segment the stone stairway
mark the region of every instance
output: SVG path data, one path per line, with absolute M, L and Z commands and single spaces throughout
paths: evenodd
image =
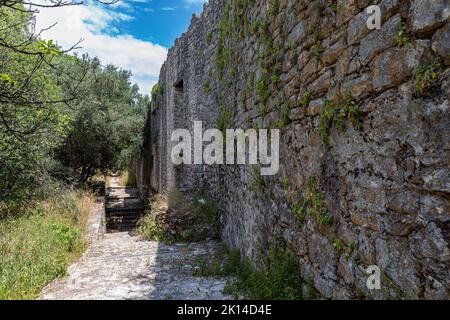
M 109 233 L 131 231 L 135 230 L 139 219 L 145 213 L 145 206 L 139 197 L 137 189 L 128 187 L 111 186 L 106 188 L 105 216 L 106 220 L 106 231 Z
M 43 289 L 38 299 L 75 300 L 92 300 L 135 299 L 139 300 L 156 299 L 192 299 L 196 300 L 215 299 L 226 299 L 230 298 L 222 293 L 227 279 L 215 277 L 203 277 L 195 276 L 194 272 L 198 267 L 198 260 L 210 257 L 223 250 L 222 245 L 214 241 L 208 241 L 197 243 L 166 244 L 153 241 L 145 241 L 134 232 L 128 232 L 136 229 L 136 222 L 144 211 L 144 207 L 135 188 L 119 187 L 119 177 L 112 177 L 110 186 L 106 191 L 106 235 L 100 226 L 103 219 L 103 204 L 93 209 L 93 214 L 89 221 L 88 225 L 90 244 L 82 258 L 68 268 L 67 277 L 55 280 Z

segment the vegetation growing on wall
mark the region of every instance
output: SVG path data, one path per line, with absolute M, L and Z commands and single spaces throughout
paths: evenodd
M 308 286 L 307 282 L 303 281 L 300 275 L 300 266 L 296 256 L 282 248 L 272 248 L 267 255 L 258 266 L 254 265 L 248 258 L 243 258 L 238 250 L 226 249 L 225 256 L 219 259 L 206 259 L 202 258 L 197 260 L 197 267 L 194 271 L 194 275 L 199 276 L 225 276 L 230 278 L 226 285 L 224 292 L 230 295 L 236 299 L 241 298 L 261 300 L 301 300 L 309 297 L 304 297 L 302 291 L 303 285 Z
M 406 29 L 403 24 L 402 21 L 399 21 L 397 28 L 398 28 L 397 32 L 395 35 L 395 40 L 399 46 L 404 46 L 410 43 L 410 38 L 408 34 Z
M 152 87 L 151 94 L 151 99 L 153 108 L 158 109 L 161 107 L 162 100 L 163 94 L 163 88 L 157 83 Z
M 414 71 L 414 83 L 413 87 L 414 93 L 417 97 L 424 97 L 428 96 L 432 94 L 432 89 L 437 85 L 440 72 L 442 68 L 441 60 L 437 59 L 435 61 L 427 62 L 429 63 L 424 63 L 416 67 Z
M 313 176 L 308 179 L 307 185 L 307 189 L 304 196 L 300 193 L 298 201 L 294 205 L 292 209 L 297 219 L 298 224 L 301 226 L 307 217 L 312 217 L 317 224 L 322 225 L 327 225 L 331 224 L 333 216 L 329 215 L 325 199 L 325 195 L 319 191 L 317 184 L 317 179 Z
M 242 54 L 239 46 L 243 38 L 255 37 L 261 45 L 259 57 L 259 71 L 256 77 L 254 72 L 245 70 L 245 65 L 242 73 L 247 80 L 247 85 L 241 97 L 241 106 L 245 111 L 247 108 L 247 98 L 256 94 L 259 98 L 260 103 L 259 110 L 260 115 L 262 116 L 271 111 L 269 100 L 275 93 L 281 84 L 282 62 L 284 58 L 284 49 L 280 41 L 275 41 L 271 29 L 271 25 L 275 17 L 279 14 L 280 8 L 280 1 L 276 0 L 271 1 L 267 16 L 262 20 L 248 16 L 248 10 L 257 3 L 249 0 L 244 1 L 240 0 L 232 0 L 226 3 L 221 19 L 218 24 L 218 45 L 216 51 L 216 72 L 217 78 L 223 88 L 229 87 L 229 83 L 224 79 L 231 79 L 232 83 L 236 83 L 238 75 L 237 68 Z M 234 110 L 230 111 L 238 103 L 232 103 L 227 109 L 220 108 L 221 118 L 225 118 L 225 112 L 234 114 Z M 280 116 L 284 118 L 274 124 L 277 127 L 283 127 L 286 123 L 286 113 L 280 113 Z M 233 88 L 236 92 L 239 88 Z
M 333 246 L 335 250 L 339 253 L 344 254 L 345 258 L 348 260 L 351 256 L 353 252 L 356 247 L 356 244 L 353 242 L 347 244 L 342 240 L 338 238 L 337 238 L 333 240 Z
M 352 124 L 355 129 L 359 130 L 362 128 L 362 124 L 361 120 L 363 113 L 361 109 L 356 101 L 351 94 L 346 94 L 341 105 L 337 107 L 333 101 L 327 100 L 325 102 L 325 107 L 320 116 L 320 134 L 323 142 L 325 146 L 329 146 L 329 139 L 330 131 L 333 125 L 341 132 L 345 132 L 347 129 L 347 123 L 348 121 Z
M 204 95 L 194 87 L 185 95 L 188 102 L 205 101 L 207 105 L 203 110 L 209 115 L 214 104 L 219 107 L 218 127 L 224 130 L 234 125 L 257 129 L 264 127 L 284 129 L 281 141 L 281 171 L 289 177 L 264 177 L 249 170 L 240 176 L 238 171 L 226 168 L 212 174 L 223 183 L 218 187 L 210 186 L 217 199 L 227 200 L 224 234 L 230 242 L 255 246 L 276 243 L 284 235 L 297 250 L 298 254 L 308 256 L 303 262 L 314 271 L 314 279 L 326 279 L 317 286 L 330 297 L 342 294 L 352 295 L 357 279 L 336 267 L 344 259 L 362 259 L 363 248 L 358 249 L 352 241 L 356 228 L 367 228 L 367 217 L 348 217 L 348 202 L 357 214 L 368 206 L 376 206 L 377 194 L 389 193 L 393 184 L 402 189 L 402 179 L 393 181 L 389 163 L 399 162 L 394 150 L 404 150 L 404 140 L 414 130 L 407 126 L 411 119 L 424 124 L 416 128 L 420 133 L 415 142 L 434 154 L 441 149 L 440 130 L 445 127 L 444 121 L 432 128 L 426 124 L 441 118 L 443 109 L 435 107 L 445 100 L 444 89 L 438 85 L 446 83 L 448 72 L 442 73 L 440 64 L 422 63 L 412 73 L 411 62 L 433 55 L 448 58 L 440 43 L 448 27 L 444 22 L 422 21 L 420 14 L 409 15 L 402 6 L 393 6 L 383 21 L 389 26 L 400 17 L 404 20 L 388 36 L 390 45 L 386 46 L 375 30 L 362 32 L 357 28 L 364 9 L 359 3 L 334 1 L 236 1 L 228 0 L 209 8 L 202 18 L 209 27 L 216 22 L 218 12 L 222 11 L 218 28 L 213 27 L 209 34 L 217 48 L 215 58 L 198 64 L 189 59 L 179 59 L 180 50 L 174 50 L 163 75 L 172 74 L 188 65 L 194 70 L 211 70 L 211 62 L 216 65 L 215 72 L 203 79 Z M 399 234 L 383 239 L 386 249 L 391 245 L 411 259 L 408 267 L 420 269 L 421 261 L 414 259 L 415 250 L 396 243 Z M 374 178 L 377 187 L 372 198 L 362 202 L 354 200 L 367 190 L 367 182 Z M 258 232 L 254 235 L 240 225 L 240 213 L 245 215 L 247 221 L 258 226 Z M 297 237 L 307 240 L 310 250 L 319 247 L 325 258 L 305 252 Z M 434 98 L 416 101 L 419 108 L 408 108 L 409 92 L 412 88 L 415 97 Z M 395 281 L 408 288 L 413 287 L 416 276 L 411 274 Z M 417 186 L 412 199 L 429 189 L 420 179 L 413 183 Z M 188 186 L 197 186 L 197 181 L 191 182 L 189 174 L 181 173 L 179 181 Z M 374 215 L 382 215 L 387 210 L 404 214 L 403 210 L 390 205 Z M 387 162 L 376 156 L 386 148 L 386 143 L 390 145 Z M 378 232 L 370 229 L 358 242 L 372 238 Z M 198 72 L 190 72 L 186 76 L 194 83 L 198 83 Z M 198 40 L 196 28 L 191 28 L 186 38 Z M 213 274 L 203 262 L 199 274 Z M 416 237 L 427 241 L 427 236 L 417 229 Z M 186 126 L 194 117 L 188 114 L 182 123 Z M 414 1 L 410 6 L 420 10 L 420 1 Z M 429 295 L 434 289 L 421 282 L 420 287 L 427 288 Z M 425 24 L 422 32 L 412 21 Z M 385 252 L 397 263 L 398 255 Z M 357 168 L 348 168 L 349 162 L 357 162 Z M 373 172 L 374 163 L 383 173 Z M 383 131 L 392 133 L 388 142 Z M 274 233 L 265 234 L 268 224 Z M 376 127 L 371 132 L 362 124 Z M 230 185 L 236 186 L 234 190 L 223 191 Z M 354 190 L 351 194 L 342 194 L 342 190 Z M 445 201 L 440 191 L 436 199 Z M 390 59 L 394 53 L 400 53 L 395 60 Z M 348 87 L 354 95 L 343 93 Z M 444 285 L 446 280 L 441 277 L 438 281 Z M 357 140 L 362 146 L 351 146 Z M 210 177 L 200 173 L 201 180 Z M 265 207 L 275 208 L 267 213 Z M 400 264 L 392 268 L 402 269 Z M 283 10 L 290 12 L 284 17 Z

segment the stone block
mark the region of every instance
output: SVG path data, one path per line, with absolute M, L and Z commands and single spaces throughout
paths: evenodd
M 450 16 L 450 6 L 448 0 L 431 0 L 427 1 L 421 0 L 413 0 L 411 4 L 410 11 L 410 23 L 412 27 L 412 31 L 419 35 L 427 33 L 437 29 L 443 25 L 449 20 Z
M 445 65 L 449 66 L 450 64 L 450 23 L 447 23 L 443 28 L 437 31 L 433 37 L 433 42 L 432 46 L 434 51 L 435 52 L 441 57 Z
M 375 91 L 382 91 L 395 86 L 406 80 L 406 79 L 413 74 L 414 69 L 422 63 L 432 59 L 432 54 L 427 41 L 419 41 L 414 42 L 407 46 L 402 48 L 397 47 L 388 50 L 381 54 L 374 60 L 373 79 L 373 86 Z
M 398 30 L 399 23 L 402 21 L 400 15 L 396 15 L 385 23 L 380 30 L 376 30 L 367 35 L 361 42 L 359 53 L 359 56 L 362 64 L 366 64 L 377 54 L 387 49 L 396 45 L 395 36 Z

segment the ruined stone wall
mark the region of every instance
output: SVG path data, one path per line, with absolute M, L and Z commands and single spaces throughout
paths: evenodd
M 316 289 L 326 298 L 392 297 L 397 298 L 450 298 L 450 219 L 449 140 L 450 8 L 447 0 L 349 0 L 327 1 L 260 0 L 236 1 L 210 0 L 199 17 L 194 16 L 190 28 L 170 50 L 160 75 L 161 92 L 154 99 L 148 125 L 151 132 L 146 150 L 152 164 L 148 179 L 156 191 L 178 188 L 185 192 L 205 192 L 221 205 L 222 240 L 254 260 L 275 243 L 284 242 L 298 255 L 303 278 L 312 280 Z M 194 121 L 202 120 L 204 128 L 277 128 L 281 130 L 280 171 L 276 176 L 259 177 L 253 166 L 175 166 L 170 162 L 171 134 L 174 128 L 192 129 Z M 366 286 L 367 275 L 364 271 L 369 265 L 378 265 L 383 273 L 381 291 L 369 291 Z M 366 25 L 368 16 L 363 9 L 372 4 L 379 4 L 382 12 L 382 30 L 369 30 Z

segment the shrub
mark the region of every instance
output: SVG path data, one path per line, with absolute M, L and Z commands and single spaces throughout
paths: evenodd
M 159 84 L 155 84 L 152 88 L 151 93 L 151 98 L 152 104 L 155 109 L 159 109 L 161 106 L 163 93 L 163 89 Z
M 224 292 L 237 298 L 243 296 L 248 299 L 265 300 L 302 300 L 302 280 L 300 274 L 300 267 L 296 257 L 292 254 L 284 250 L 278 249 L 271 249 L 265 261 L 262 261 L 259 269 L 246 258 L 241 258 L 239 251 L 230 251 L 220 274 L 233 276 L 227 283 Z
M 150 209 L 145 216 L 138 221 L 138 231 L 145 239 L 153 241 L 161 241 L 169 243 L 195 241 L 201 241 L 210 238 L 216 238 L 218 235 L 218 224 L 219 212 L 216 203 L 206 196 L 200 195 L 184 195 L 175 190 L 168 194 L 158 194 L 151 200 Z

